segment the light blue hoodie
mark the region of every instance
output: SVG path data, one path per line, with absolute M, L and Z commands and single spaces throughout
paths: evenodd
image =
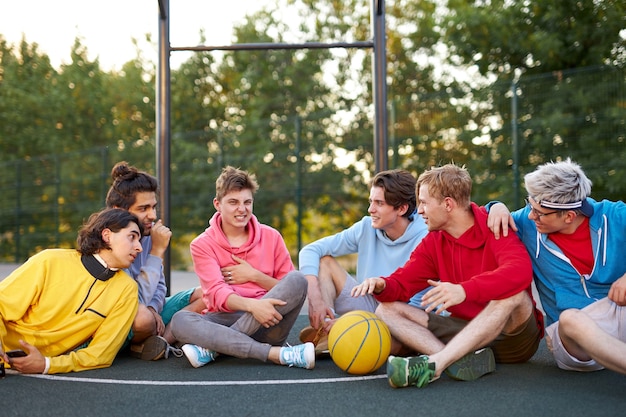
M 561 312 L 569 308 L 582 308 L 606 296 L 613 282 L 622 277 L 626 272 L 626 203 L 604 200 L 599 203 L 589 197 L 587 201 L 594 207 L 594 214 L 589 220 L 594 261 L 594 265 L 590 275 L 580 275 L 570 261 L 550 238 L 548 234 L 538 233 L 534 221 L 528 218 L 530 208 L 526 207 L 511 213 L 518 229 L 518 235 L 525 245 L 532 260 L 535 281 L 542 305 L 547 317 L 547 325 L 557 321 Z
M 299 254 L 299 269 L 303 274 L 318 276 L 320 260 L 323 256 L 338 257 L 354 253 L 358 254 L 356 273 L 356 280 L 361 283 L 365 278 L 387 276 L 406 263 L 415 248 L 427 233 L 427 228 L 421 216 L 414 215 L 414 220 L 410 222 L 403 235 L 395 240 L 389 239 L 381 229 L 373 229 L 370 216 L 366 216 L 350 227 L 336 234 L 322 238 L 309 244 L 302 248 Z

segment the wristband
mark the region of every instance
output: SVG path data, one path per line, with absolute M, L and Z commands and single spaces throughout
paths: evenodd
M 43 372 L 41 373 L 43 374 L 47 374 L 50 368 L 50 358 L 48 357 L 44 357 L 45 361 L 45 367 Z

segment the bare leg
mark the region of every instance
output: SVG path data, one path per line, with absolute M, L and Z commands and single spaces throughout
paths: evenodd
M 318 278 L 322 294 L 322 298 L 327 305 L 333 306 L 338 294 L 342 291 L 346 281 L 346 272 L 332 256 L 325 256 L 321 258 Z
M 199 313 L 206 308 L 206 306 L 203 301 L 202 298 L 203 295 L 201 287 L 196 287 L 194 291 L 190 297 L 189 303 L 189 307 L 188 305 L 190 311 L 199 312 Z
M 618 339 L 613 337 L 604 331 L 584 312 L 576 309 L 571 309 L 563 312 L 559 318 L 559 336 L 566 350 L 573 356 L 582 361 L 588 361 L 592 359 L 607 368 L 626 375 L 626 344 Z
M 139 304 L 138 310 L 132 325 L 132 329 L 133 333 L 132 343 L 140 343 L 144 341 L 148 337 L 156 334 L 156 325 L 154 316 L 152 312 L 143 304 Z
M 394 340 L 392 343 L 392 354 L 399 354 L 406 347 L 415 352 L 429 355 L 440 351 L 446 346 L 427 329 L 428 323 L 428 314 L 422 310 L 402 302 L 392 302 L 390 303 L 381 303 L 376 310 L 376 315 L 380 317 L 388 326 Z
M 428 314 L 419 309 L 400 302 L 388 303 L 381 303 L 376 311 L 377 315 L 387 324 L 393 337 L 403 345 L 415 351 L 429 356 L 429 361 L 436 364 L 436 371 L 435 376 L 437 377 L 450 365 L 467 354 L 490 343 L 502 332 L 512 332 L 524 324 L 533 311 L 532 303 L 527 293 L 521 292 L 509 298 L 490 302 L 484 310 L 478 315 L 446 345 L 436 338 L 428 329 Z M 400 351 L 399 346 L 394 343 L 392 354 Z
M 487 345 L 503 332 L 513 332 L 522 326 L 533 312 L 532 303 L 527 293 L 523 291 L 507 299 L 491 301 L 485 308 L 439 352 L 430 355 L 430 361 L 436 364 L 436 376 L 440 375 L 447 367 L 467 354 Z
M 276 346 L 272 346 L 269 351 L 268 360 L 276 364 L 277 364 L 281 365 L 279 356 L 281 348 Z

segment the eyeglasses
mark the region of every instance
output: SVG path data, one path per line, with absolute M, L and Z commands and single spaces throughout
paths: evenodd
M 529 197 L 524 200 L 526 201 L 526 205 L 530 208 L 531 212 L 539 219 L 540 219 L 545 216 L 553 214 L 559 212 L 559 210 L 551 211 L 553 212 L 544 213 L 534 208 L 530 202 Z

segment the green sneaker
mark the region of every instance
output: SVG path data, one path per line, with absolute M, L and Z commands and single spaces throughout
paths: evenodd
M 390 386 L 395 388 L 406 387 L 411 385 L 415 385 L 419 388 L 423 387 L 435 379 L 435 363 L 429 363 L 429 357 L 425 355 L 421 355 L 416 357 L 396 357 L 391 355 L 388 359 L 387 364 L 387 375 Z
M 464 356 L 449 366 L 445 371 L 448 376 L 456 380 L 467 381 L 472 381 L 496 370 L 495 360 L 493 352 L 490 348 L 487 347 L 468 354 Z

